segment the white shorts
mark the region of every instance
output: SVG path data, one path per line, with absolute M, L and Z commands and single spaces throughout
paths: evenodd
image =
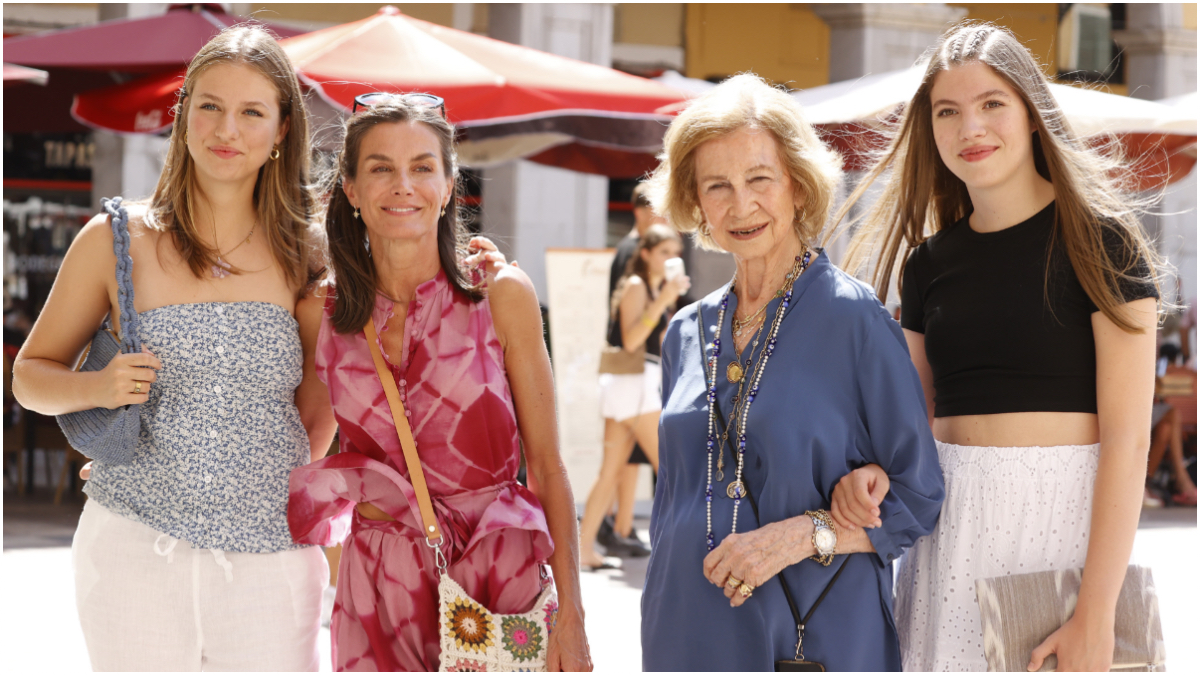
M 601 401 L 602 417 L 622 421 L 661 410 L 661 367 L 659 363 L 646 361 L 644 372 L 640 374 L 600 374 L 599 381 L 601 392 Z
M 945 500 L 934 532 L 918 540 L 902 559 L 896 581 L 895 618 L 905 671 L 987 671 L 980 615 L 975 592 L 975 579 L 1085 566 L 1094 484 L 1099 458 L 1099 445 L 1010 448 L 961 446 L 936 442 L 945 484 Z
M 318 640 L 323 591 L 329 580 L 328 564 L 319 546 L 274 553 L 230 553 L 198 548 L 114 513 L 93 500 L 87 500 L 72 545 L 78 611 L 92 667 L 97 671 L 318 671 L 319 661 Z

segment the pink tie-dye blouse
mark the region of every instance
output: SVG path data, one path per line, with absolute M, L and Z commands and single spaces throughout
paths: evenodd
M 402 354 L 385 354 L 408 415 L 435 510 L 445 537 L 450 576 L 494 613 L 526 612 L 540 590 L 538 565 L 554 551 L 543 511 L 535 495 L 516 481 L 520 460 L 518 429 L 501 346 L 493 326 L 489 300 L 474 302 L 453 290 L 442 272 L 418 287 L 406 317 Z M 333 620 L 334 666 L 339 670 L 437 669 L 437 570 L 423 537 L 419 511 L 391 414 L 363 332 L 337 334 L 331 325 L 332 298 L 326 304 L 315 357 L 317 374 L 328 386 L 340 435 L 340 452 L 292 472 L 288 524 L 298 543 L 331 545 L 345 540 Z M 389 514 L 396 522 L 361 519 L 353 506 L 368 501 Z M 393 302 L 379 295 L 372 315 L 382 334 L 393 311 Z

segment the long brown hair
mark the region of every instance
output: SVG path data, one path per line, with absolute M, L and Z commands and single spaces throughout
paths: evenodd
M 615 316 L 617 308 L 631 277 L 636 276 L 640 278 L 645 285 L 649 296 L 653 298 L 658 290 L 651 285 L 648 264 L 642 256 L 642 251 L 651 251 L 660 244 L 666 241 L 680 241 L 680 235 L 668 225 L 657 223 L 647 228 L 645 233 L 639 237 L 638 245 L 626 265 L 622 276 L 615 288 L 611 302 L 611 316 Z
M 148 226 L 171 234 L 176 248 L 196 277 L 203 278 L 215 263 L 218 252 L 206 244 L 197 232 L 196 201 L 200 194 L 196 181 L 195 168 L 185 140 L 189 117 L 188 94 L 194 89 L 197 78 L 208 69 L 217 64 L 240 64 L 252 67 L 274 84 L 279 100 L 281 121 L 290 125 L 282 142 L 277 147 L 278 159 L 269 159 L 260 170 L 253 197 L 259 223 L 266 236 L 275 259 L 291 283 L 302 290 L 314 274 L 309 270 L 318 244 L 310 234 L 314 203 L 310 182 L 310 147 L 307 110 L 292 64 L 273 36 L 261 25 L 246 23 L 225 29 L 205 45 L 190 62 L 174 111 L 175 119 L 163 170 L 149 204 L 145 220 Z
M 1062 245 L 1084 290 L 1099 309 L 1121 329 L 1133 333 L 1142 330 L 1132 321 L 1119 290 L 1121 280 L 1145 281 L 1133 274 L 1140 258 L 1148 264 L 1156 286 L 1161 262 L 1143 235 L 1138 217 L 1151 203 L 1124 190 L 1119 178 L 1123 172 L 1121 157 L 1111 146 L 1106 153 L 1090 147 L 1074 133 L 1049 88 L 1047 79 L 1031 53 L 1008 30 L 986 23 L 968 22 L 948 30 L 934 47 L 920 87 L 902 112 L 886 150 L 836 215 L 834 223 L 840 223 L 873 182 L 888 170 L 892 172 L 876 203 L 859 224 L 845 257 L 846 270 L 870 279 L 884 301 L 891 282 L 914 248 L 971 213 L 972 205 L 966 185 L 942 163 L 933 135 L 931 91 L 936 75 L 952 67 L 973 62 L 984 63 L 1009 84 L 1025 104 L 1034 126 L 1033 152 L 1036 171 L 1053 185 L 1057 213 L 1049 246 Z M 1131 254 L 1124 260 L 1113 260 L 1105 246 L 1106 234 L 1121 239 Z M 1051 273 L 1048 255 L 1047 281 Z
M 430 128 L 438 138 L 444 175 L 453 182 L 453 194 L 450 204 L 438 220 L 437 238 L 439 262 L 451 286 L 476 302 L 484 297 L 478 285 L 470 282 L 460 263 L 468 236 L 459 216 L 457 204 L 462 189 L 454 143 L 455 129 L 436 108 L 395 97 L 366 108 L 346 120 L 343 149 L 326 181 L 330 195 L 325 221 L 330 260 L 336 285 L 335 306 L 332 319 L 335 330 L 342 334 L 361 331 L 372 313 L 377 291 L 378 275 L 366 244 L 366 225 L 354 215 L 354 209 L 342 187 L 342 181 L 355 178 L 363 137 L 378 124 L 419 122 Z

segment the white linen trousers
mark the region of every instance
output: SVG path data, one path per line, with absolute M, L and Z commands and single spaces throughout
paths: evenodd
M 110 511 L 94 500 L 87 501 L 72 544 L 77 606 L 93 670 L 103 671 L 317 671 L 319 663 L 318 640 L 323 592 L 329 580 L 328 564 L 319 546 L 272 553 L 229 553 L 198 548 Z
M 987 671 L 980 617 L 975 590 L 975 579 L 1083 567 L 1087 553 L 1094 486 L 1100 445 L 1008 448 L 962 446 L 936 442 L 945 484 L 945 498 L 935 531 L 921 539 L 903 556 L 896 581 L 895 615 L 904 671 Z

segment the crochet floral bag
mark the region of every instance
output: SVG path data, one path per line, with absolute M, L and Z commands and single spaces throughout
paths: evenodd
M 434 550 L 439 574 L 439 623 L 440 645 L 439 670 L 444 672 L 519 671 L 545 671 L 549 636 L 555 622 L 558 608 L 557 595 L 552 581 L 547 579 L 542 566 L 544 588 L 531 611 L 519 614 L 494 614 L 474 599 L 446 573 L 447 561 L 441 550 L 443 539 L 433 508 L 412 433 L 395 384 L 380 352 L 374 322 L 371 318 L 364 328 L 378 375 L 390 407 L 420 511 L 427 545 Z

